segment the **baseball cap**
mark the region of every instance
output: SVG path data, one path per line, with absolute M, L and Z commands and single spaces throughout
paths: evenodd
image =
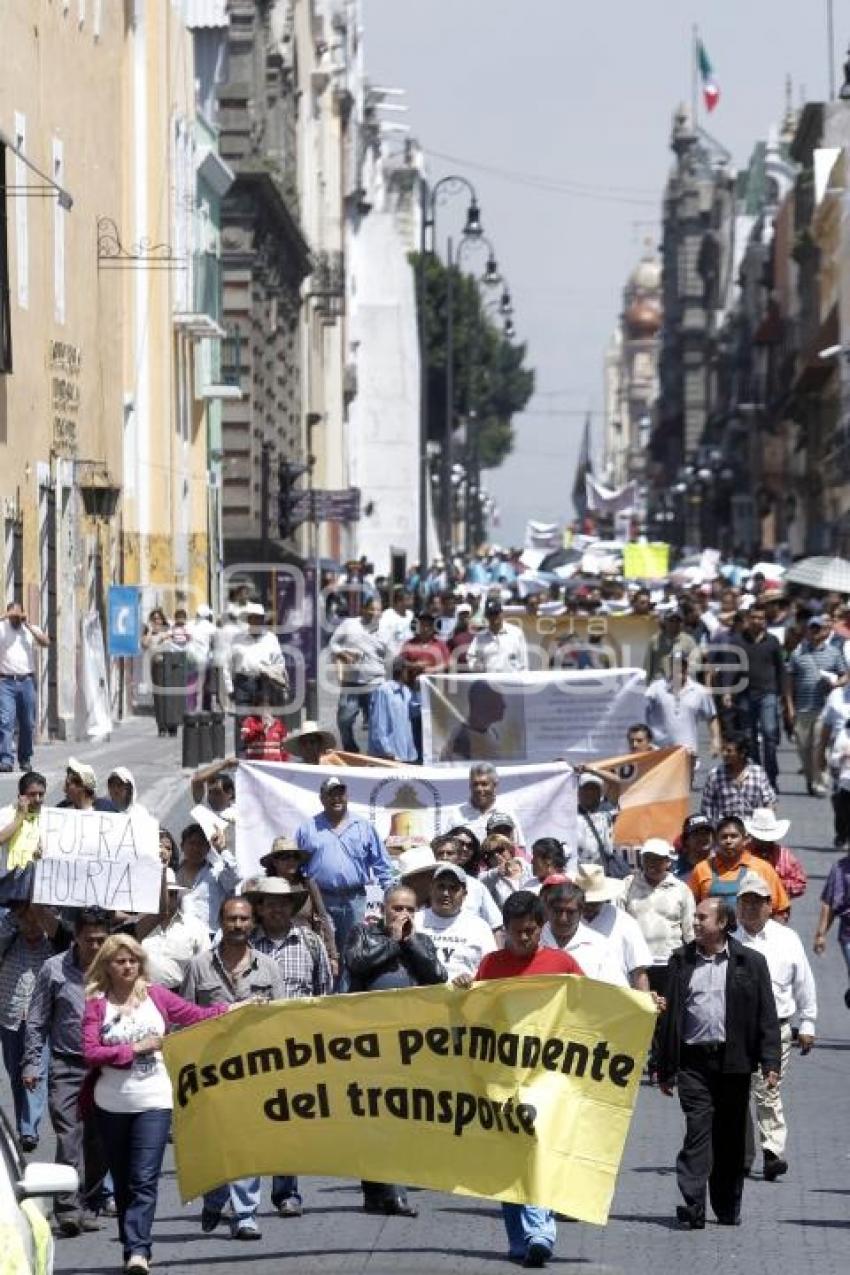
M 737 896 L 739 898 L 746 894 L 754 894 L 765 899 L 772 899 L 772 894 L 769 886 L 762 876 L 755 872 L 749 872 L 745 874 L 738 887 Z
M 507 827 L 513 830 L 516 830 L 516 824 L 513 818 L 508 814 L 502 811 L 494 810 L 487 819 L 486 830 L 488 834 L 501 827 Z
M 346 790 L 347 786 L 343 780 L 335 776 L 331 776 L 323 781 L 320 787 L 320 795 L 324 795 L 338 788 Z
M 438 864 L 433 873 L 433 879 L 435 880 L 440 876 L 452 875 L 461 885 L 466 886 L 467 880 L 467 875 L 463 868 L 456 864 L 444 861 Z
M 541 889 L 545 889 L 572 883 L 572 879 L 567 875 L 563 873 L 554 873 L 547 876 L 542 882 Z
M 663 838 L 653 837 L 646 840 L 642 848 L 642 855 L 648 855 L 673 860 L 676 856 L 675 851 L 672 845 Z
M 692 832 L 702 829 L 707 829 L 714 833 L 714 826 L 711 820 L 706 815 L 700 814 L 695 814 L 688 817 L 684 822 L 682 835 L 685 837 L 689 836 Z
M 579 778 L 579 787 L 585 787 L 591 785 L 596 786 L 603 790 L 604 786 L 604 781 L 597 775 L 587 772 L 583 772 Z
M 826 627 L 830 622 L 830 617 L 822 612 L 809 617 L 807 624 L 808 627 Z

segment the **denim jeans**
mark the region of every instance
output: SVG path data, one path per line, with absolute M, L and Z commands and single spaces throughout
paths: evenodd
M 298 1202 L 302 1204 L 302 1197 L 299 1190 L 299 1184 L 297 1176 L 291 1175 L 277 1175 L 272 1178 L 271 1195 L 272 1204 L 277 1208 L 284 1200 L 295 1197 Z
M 551 1255 L 556 1239 L 556 1226 L 553 1210 L 534 1206 L 503 1202 L 501 1206 L 509 1245 L 509 1256 L 516 1258 L 524 1258 L 531 1243 L 543 1244 Z
M 95 1107 L 95 1115 L 114 1183 L 119 1233 L 125 1260 L 134 1253 L 151 1258 L 151 1235 L 157 1201 L 158 1186 L 164 1153 L 171 1124 L 171 1111 L 167 1109 L 153 1109 L 135 1113 L 114 1113 Z
M 18 733 L 17 756 L 19 765 L 29 764 L 32 757 L 36 707 L 36 696 L 34 678 L 30 677 L 19 680 L 0 676 L 0 765 L 10 767 L 14 766 L 15 756 L 14 744 L 16 724 Z
M 756 694 L 751 692 L 746 692 L 740 696 L 739 707 L 743 727 L 749 734 L 751 742 L 752 758 L 756 762 L 760 761 L 766 772 L 770 783 L 775 786 L 778 774 L 777 751 L 780 739 L 779 704 L 778 696 L 773 693 Z
M 236 1181 L 220 1186 L 205 1194 L 203 1198 L 204 1208 L 221 1214 L 229 1199 L 232 1211 L 232 1222 L 234 1230 L 241 1226 L 256 1228 L 256 1216 L 260 1203 L 261 1181 L 259 1177 Z
M 846 940 L 839 943 L 844 957 L 848 972 L 848 976 L 850 976 L 850 940 Z
M 344 963 L 342 959 L 349 936 L 353 928 L 364 921 L 366 906 L 366 897 L 365 888 L 360 894 L 348 895 L 336 895 L 331 892 L 321 892 L 323 902 L 334 929 L 337 950 L 340 955 L 340 976 L 342 975 Z
M 371 697 L 370 692 L 365 686 L 348 690 L 341 689 L 337 709 L 337 723 L 340 733 L 342 748 L 347 751 L 356 753 L 360 751 L 354 732 L 354 728 L 358 713 L 362 713 L 364 729 L 368 732 L 369 712 Z
M 22 1022 L 17 1030 L 0 1026 L 0 1042 L 3 1060 L 12 1092 L 17 1131 L 20 1137 L 38 1138 L 40 1122 L 46 1106 L 47 1094 L 47 1050 L 45 1049 L 42 1064 L 42 1074 L 36 1089 L 31 1091 L 25 1088 L 22 1082 L 22 1069 L 26 1023 Z

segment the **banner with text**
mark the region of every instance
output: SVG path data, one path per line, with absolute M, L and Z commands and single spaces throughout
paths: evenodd
M 428 763 L 486 760 L 494 762 L 549 762 L 558 757 L 584 760 L 621 750 L 629 725 L 643 720 L 645 674 L 638 669 L 483 675 L 471 674 L 421 677 L 424 757 Z
M 456 825 L 480 821 L 480 812 L 469 803 L 469 767 L 351 767 L 342 776 L 339 767 L 281 763 L 250 762 L 240 764 L 237 774 L 236 854 L 243 876 L 257 874 L 260 860 L 276 836 L 293 834 L 301 823 L 320 812 L 319 788 L 326 777 L 343 777 L 347 786 L 349 811 L 373 823 L 382 839 L 402 837 L 425 843 Z M 499 767 L 497 807 L 514 818 L 528 847 L 538 836 L 549 835 L 574 846 L 576 834 L 576 777 L 563 762 L 548 765 Z
M 522 627 L 528 647 L 530 667 L 539 671 L 549 667 L 572 670 L 630 668 L 643 667 L 649 642 L 658 630 L 658 619 L 653 616 L 624 614 L 602 615 L 540 615 L 510 614 L 510 620 Z
M 179 1187 L 184 1201 L 234 1179 L 280 1173 L 282 1164 L 298 1174 L 390 1180 L 453 1193 L 550 1207 L 589 1223 L 606 1223 L 655 1016 L 649 996 L 575 976 L 543 976 L 480 983 L 467 992 L 445 986 L 365 993 L 244 1009 L 166 1038 L 163 1051 L 175 1094 L 174 1137 Z
M 109 910 L 154 913 L 159 911 L 163 868 L 159 856 L 159 824 L 150 815 L 138 811 L 125 813 L 45 807 L 40 812 L 39 829 L 41 856 L 34 864 L 33 902 L 64 907 L 99 907 Z

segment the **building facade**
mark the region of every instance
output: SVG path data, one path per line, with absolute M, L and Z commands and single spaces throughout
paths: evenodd
M 642 258 L 630 275 L 623 293 L 623 308 L 606 355 L 605 366 L 605 412 L 604 463 L 606 480 L 611 487 L 619 487 L 633 479 L 643 486 L 646 476 L 646 450 L 649 439 L 654 408 L 658 393 L 658 367 L 662 321 L 661 283 L 662 275 L 661 263 L 648 244 Z

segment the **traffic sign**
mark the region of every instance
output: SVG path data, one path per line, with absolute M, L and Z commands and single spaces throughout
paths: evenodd
M 108 643 L 110 655 L 116 657 L 130 657 L 138 655 L 141 649 L 141 623 L 140 614 L 141 592 L 138 586 L 109 586 L 109 626 Z

